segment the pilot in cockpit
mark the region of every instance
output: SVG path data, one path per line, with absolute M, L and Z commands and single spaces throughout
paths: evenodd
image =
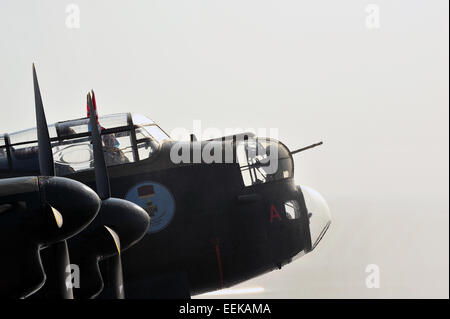
M 129 161 L 127 157 L 124 154 L 118 147 L 120 145 L 116 138 L 114 133 L 112 133 L 108 134 L 102 135 L 102 137 L 104 145 L 104 151 L 105 161 L 107 165 L 115 165 L 119 164 L 128 163 Z

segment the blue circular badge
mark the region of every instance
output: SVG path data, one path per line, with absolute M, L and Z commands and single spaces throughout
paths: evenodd
M 127 200 L 133 202 L 146 210 L 150 217 L 150 225 L 147 233 L 155 233 L 165 228 L 171 221 L 174 215 L 175 209 L 175 202 L 173 197 L 169 190 L 161 184 L 153 182 L 144 182 L 146 183 L 138 184 L 129 190 L 125 198 Z

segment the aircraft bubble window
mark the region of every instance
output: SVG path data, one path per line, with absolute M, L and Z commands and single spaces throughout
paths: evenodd
M 91 169 L 93 166 L 93 151 L 91 141 L 91 136 L 64 140 L 58 143 L 53 143 L 53 151 L 56 173 L 61 176 L 75 172 Z M 131 139 L 130 131 L 122 131 L 114 133 L 101 134 L 103 145 L 104 155 L 105 161 L 107 166 L 111 166 L 133 162 L 135 161 Z
M 245 186 L 249 186 L 293 177 L 293 161 L 288 149 L 280 142 L 270 139 L 252 139 L 237 142 L 236 151 L 237 158 L 240 166 L 243 180 Z
M 90 137 L 84 137 L 68 140 L 64 140 L 52 147 L 55 166 L 55 171 L 57 176 L 62 176 L 79 171 L 90 169 L 93 161 L 93 152 Z

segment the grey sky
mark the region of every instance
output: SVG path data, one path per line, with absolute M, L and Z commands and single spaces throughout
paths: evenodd
M 168 131 L 178 127 L 192 128 L 192 119 L 202 120 L 202 127 L 215 127 L 221 130 L 237 127 L 278 128 L 280 139 L 293 149 L 321 140 L 325 145 L 296 157 L 296 182 L 314 187 L 327 199 L 333 216 L 333 225 L 315 251 L 283 269 L 245 283 L 241 287 L 263 286 L 265 293 L 245 297 L 329 298 L 336 297 L 448 297 L 448 242 L 448 128 L 449 103 L 448 84 L 448 1 L 331 1 L 192 0 L 186 1 L 21 1 L 3 0 L 0 4 L 0 61 L 1 131 L 9 132 L 34 126 L 34 118 L 31 62 L 35 61 L 49 122 L 85 116 L 85 94 L 94 87 L 100 113 L 136 112 L 148 115 Z M 379 264 L 381 275 L 381 288 L 369 289 L 365 287 L 366 264 Z M 370 3 L 378 4 L 380 9 L 380 28 L 373 30 L 366 28 L 366 6 Z M 66 5 L 76 3 L 80 9 L 80 29 L 66 28 Z

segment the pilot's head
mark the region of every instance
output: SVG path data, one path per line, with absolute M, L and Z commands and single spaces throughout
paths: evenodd
M 113 134 L 109 134 L 103 135 L 103 140 L 105 147 L 111 148 L 116 146 L 116 141 L 115 134 L 111 133 Z

